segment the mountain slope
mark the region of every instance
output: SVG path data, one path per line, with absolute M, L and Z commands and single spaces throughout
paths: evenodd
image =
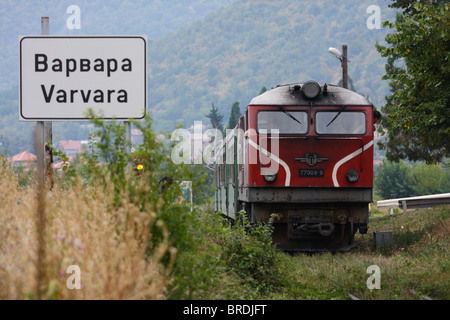
M 38 1 L 20 0 L 2 0 L 0 8 L 0 90 L 8 89 L 17 83 L 18 35 L 41 35 L 41 17 L 46 16 L 50 18 L 50 35 L 90 35 L 94 34 L 103 35 L 144 34 L 148 36 L 149 41 L 165 36 L 192 22 L 197 20 L 212 12 L 231 3 L 236 0 L 143 0 L 79 0 L 75 2 L 71 0 L 42 0 Z M 72 15 L 66 12 L 68 7 L 74 4 L 78 5 L 81 11 L 80 17 L 81 23 L 81 30 L 69 30 L 66 25 L 66 20 Z
M 365 24 L 370 15 L 367 11 L 369 4 L 355 0 L 302 0 L 176 0 L 164 1 L 158 0 L 144 1 L 112 0 L 107 2 L 99 0 L 81 0 L 77 2 L 81 9 L 81 30 L 68 31 L 65 24 L 68 15 L 65 9 L 74 2 L 67 0 L 60 1 L 52 0 L 44 1 L 4 0 L 0 9 L 0 91 L 0 133 L 1 151 L 7 148 L 11 154 L 32 147 L 31 124 L 18 123 L 17 88 L 17 35 L 40 34 L 40 16 L 50 16 L 50 34 L 147 34 L 149 38 L 149 109 L 157 129 L 173 130 L 178 122 L 190 127 L 196 119 L 210 124 L 205 116 L 213 103 L 218 107 L 226 123 L 233 101 L 239 101 L 242 110 L 264 85 L 268 88 L 281 83 L 304 81 L 313 79 L 322 83 L 337 83 L 341 77 L 340 62 L 328 52 L 328 47 L 341 48 L 342 44 L 348 44 L 350 60 L 349 73 L 357 91 L 368 96 L 378 107 L 388 92 L 388 84 L 380 80 L 384 71 L 384 61 L 376 51 L 374 46 L 377 41 L 383 42 L 387 29 L 369 30 Z M 84 134 L 74 123 L 56 123 L 54 127 L 54 135 L 58 135 L 60 139 L 81 139 Z M 393 19 L 394 12 L 386 7 L 390 2 L 383 0 L 373 0 L 370 4 L 379 6 L 381 11 L 381 21 Z
M 270 87 L 281 83 L 303 81 L 313 79 L 322 83 L 337 83 L 341 76 L 340 62 L 327 51 L 332 46 L 341 49 L 342 44 L 348 45 L 350 59 L 349 72 L 357 91 L 368 96 L 376 104 L 381 103 L 388 92 L 388 85 L 380 80 L 384 70 L 384 62 L 373 47 L 377 41 L 383 42 L 387 30 L 369 30 L 365 24 L 370 15 L 366 10 L 368 5 L 356 0 L 338 1 L 325 0 L 317 1 L 301 1 L 295 0 L 267 1 L 241 0 L 204 18 L 152 43 L 149 49 L 150 72 L 149 77 L 149 95 L 150 111 L 157 122 L 159 128 L 169 129 L 174 127 L 174 121 L 189 126 L 196 120 L 206 121 L 205 117 L 213 101 L 227 119 L 233 101 L 239 101 L 243 107 L 258 93 L 262 86 Z M 381 11 L 381 21 L 392 18 L 393 12 L 387 8 L 387 1 L 372 1 L 371 4 L 379 4 Z
M 34 139 L 31 134 L 35 123 L 18 122 L 18 35 L 41 35 L 41 17 L 46 16 L 50 17 L 50 35 L 89 35 L 93 34 L 104 35 L 143 34 L 148 36 L 149 42 L 167 35 L 190 23 L 191 23 L 220 8 L 228 5 L 236 0 L 124 0 L 79 0 L 75 2 L 71 0 L 42 0 L 38 1 L 20 0 L 2 0 L 0 8 L 0 152 L 8 152 L 9 156 L 28 149 L 34 152 Z M 54 141 L 68 139 L 86 139 L 89 132 L 77 123 L 69 122 L 54 122 L 53 127 Z M 71 14 L 66 12 L 67 8 L 75 3 L 81 10 L 81 30 L 69 30 L 66 26 L 66 21 Z

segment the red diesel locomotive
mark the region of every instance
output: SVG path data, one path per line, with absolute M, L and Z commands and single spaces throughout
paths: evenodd
M 215 209 L 231 219 L 236 219 L 238 212 L 244 209 L 251 223 L 266 222 L 273 215 L 273 241 L 281 249 L 291 251 L 349 250 L 354 244 L 353 240 L 355 232 L 368 233 L 368 204 L 372 202 L 374 123 L 374 108 L 365 97 L 347 89 L 328 84 L 320 85 L 314 80 L 303 83 L 278 86 L 252 99 L 234 130 L 228 133 L 216 155 L 215 174 Z

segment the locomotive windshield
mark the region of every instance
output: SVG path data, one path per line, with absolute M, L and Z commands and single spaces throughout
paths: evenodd
M 258 131 L 262 129 L 267 130 L 278 129 L 280 134 L 303 134 L 307 133 L 308 129 L 307 113 L 302 111 L 289 111 L 289 114 L 282 111 L 262 111 L 258 113 Z
M 356 135 L 361 135 L 366 133 L 366 125 L 365 114 L 362 112 L 343 112 L 337 117 L 338 112 L 316 112 L 316 132 L 319 134 L 343 134 L 347 135 L 351 134 Z

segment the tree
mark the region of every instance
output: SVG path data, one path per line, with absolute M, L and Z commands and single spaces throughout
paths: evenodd
M 411 172 L 411 169 L 407 163 L 403 161 L 397 162 L 399 163 L 390 162 L 384 159 L 382 164 L 379 165 L 375 171 L 374 187 L 379 195 L 384 199 L 390 199 L 397 198 L 414 196 L 415 194 L 413 179 Z
M 381 110 L 384 115 L 381 121 L 382 132 L 389 134 L 385 143 L 379 143 L 380 148 L 386 150 L 386 156 L 393 161 L 407 158 L 413 161 L 424 160 L 428 163 L 435 163 L 450 155 L 450 87 L 448 83 L 450 76 L 450 23 L 449 14 L 450 4 L 446 1 L 420 0 L 395 0 L 389 7 L 404 9 L 401 13 L 397 13 L 396 21 L 392 23 L 387 21 L 383 25 L 396 30 L 396 33 L 389 33 L 384 40 L 391 46 L 387 47 L 377 44 L 376 47 L 382 56 L 387 58 L 386 73 L 382 78 L 390 81 L 391 95 L 386 97 L 386 103 Z
M 214 105 L 214 103 L 213 102 L 209 113 L 209 114 L 205 116 L 210 119 L 211 124 L 212 128 L 220 130 L 222 133 L 223 129 L 223 115 L 220 114 L 218 110 Z
M 348 81 L 347 79 L 348 85 L 348 89 L 356 92 L 356 90 L 352 79 L 349 75 L 348 77 Z M 342 87 L 343 87 L 343 81 L 344 80 L 340 79 L 337 85 L 337 86 Z
M 417 195 L 424 195 L 446 193 L 450 192 L 450 170 L 446 170 L 438 164 L 432 165 L 427 165 L 424 163 L 417 163 L 414 164 L 411 172 L 415 190 Z
M 232 105 L 230 116 L 229 120 L 226 127 L 228 129 L 233 129 L 237 124 L 239 120 L 239 118 L 241 114 L 240 109 L 240 103 L 237 101 L 235 101 Z
M 444 3 L 449 1 L 447 0 L 435 0 L 431 1 L 427 0 L 418 0 L 420 1 L 414 0 L 395 0 L 389 7 L 402 9 L 405 13 L 415 13 L 417 12 L 415 6 L 411 5 L 418 2 L 421 3 L 430 3 L 438 5 L 444 4 Z
M 378 194 L 385 199 L 390 198 L 398 198 L 405 197 L 426 195 L 444 193 L 450 192 L 450 170 L 444 168 L 438 164 L 430 165 L 420 162 L 410 165 L 403 161 L 397 163 L 388 161 L 385 159 L 381 165 L 375 170 L 374 186 Z
M 264 86 L 263 86 L 260 91 L 259 94 L 260 95 L 266 92 L 267 90 L 268 89 Z

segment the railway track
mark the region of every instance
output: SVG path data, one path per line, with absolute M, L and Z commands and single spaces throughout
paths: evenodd
M 309 266 L 306 266 L 306 269 L 317 275 L 319 275 L 326 279 L 329 283 L 336 287 L 338 287 L 345 290 L 348 296 L 350 300 L 360 300 L 362 299 L 352 293 L 347 291 L 343 285 L 336 281 L 331 279 L 322 272 L 315 270 Z M 429 296 L 423 295 L 412 289 L 407 289 L 410 293 L 414 295 L 419 297 L 424 300 L 435 300 Z
M 307 269 L 313 273 L 317 275 L 319 275 L 323 277 L 330 283 L 334 286 L 344 289 L 346 288 L 341 284 L 338 282 L 333 280 L 328 277 L 323 273 L 312 268 L 308 266 L 306 266 Z M 349 292 L 346 292 L 350 300 L 362 300 L 359 298 L 355 295 Z
M 423 300 L 435 300 L 430 297 L 425 295 L 420 294 L 414 290 L 413 289 L 409 289 L 409 292 L 413 293 L 412 294 L 420 296 Z

